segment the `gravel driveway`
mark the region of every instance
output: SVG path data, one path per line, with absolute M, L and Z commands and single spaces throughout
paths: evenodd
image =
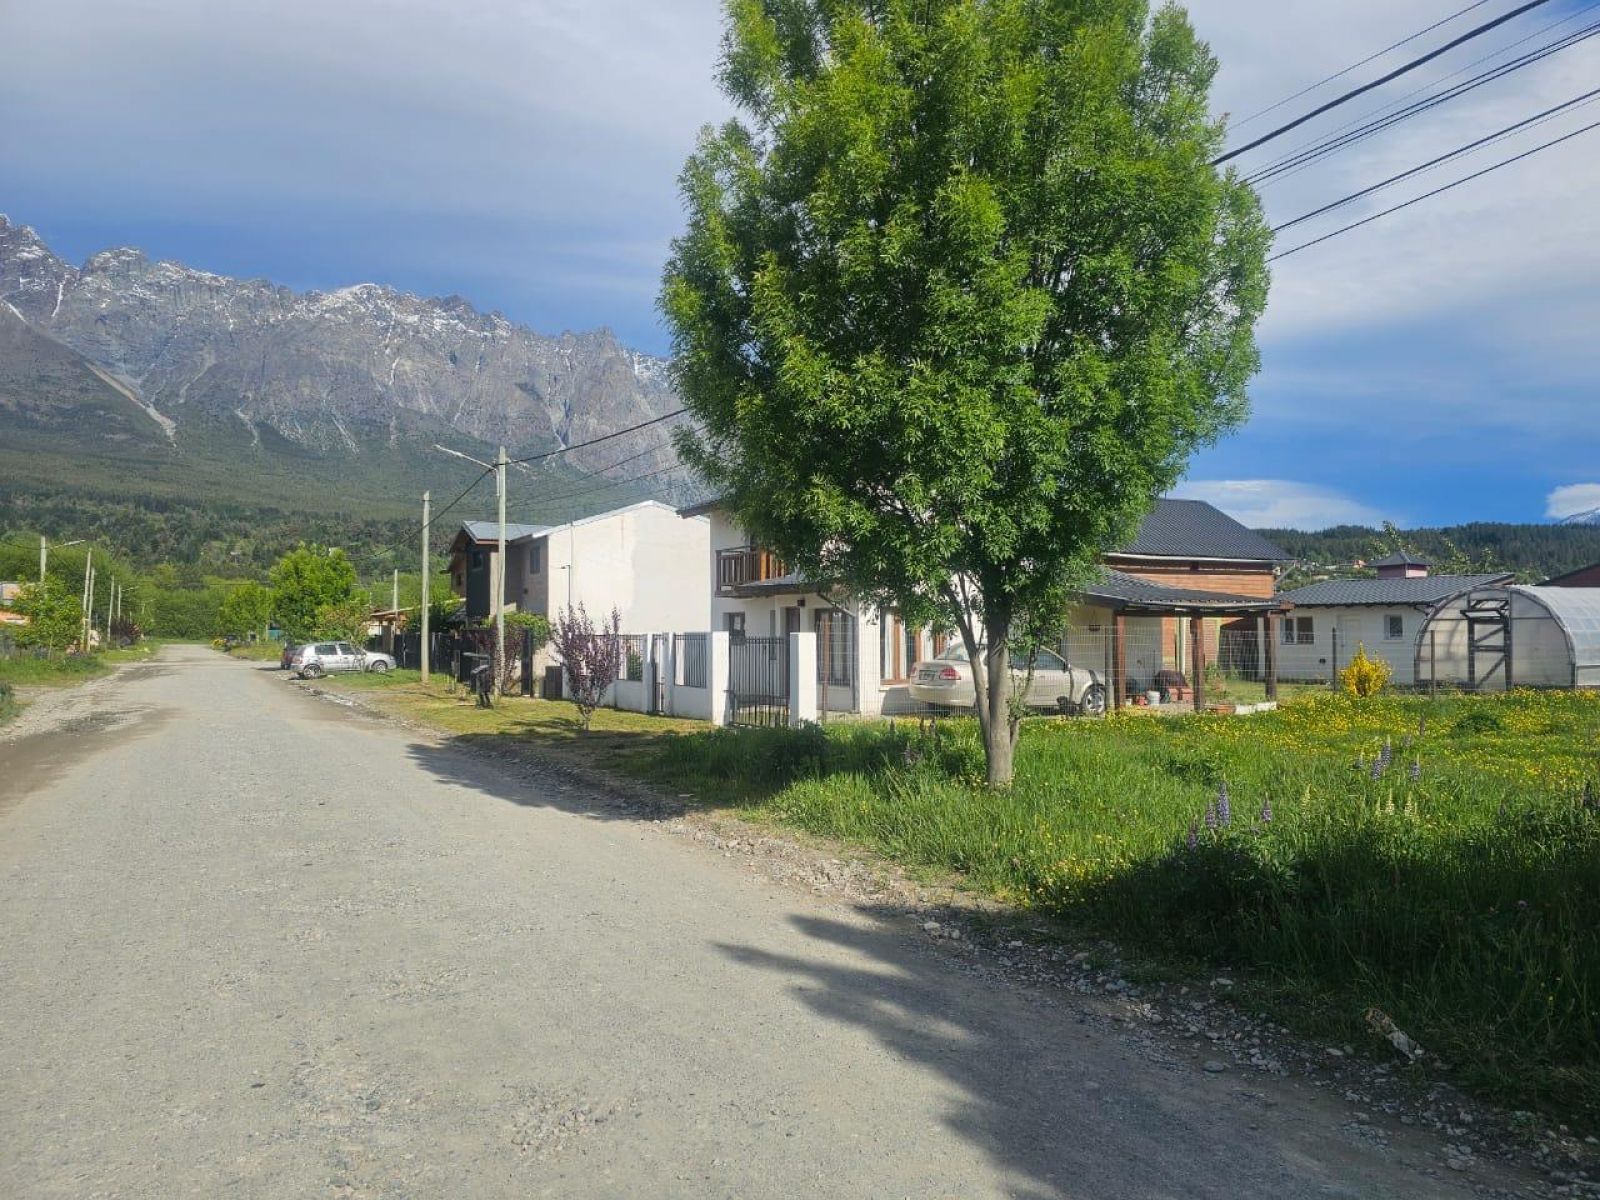
M 26 735 L 0 740 L 0 1197 L 40 1197 L 1148 1197 L 1472 1196 L 1470 1180 L 1421 1175 L 1431 1143 L 1401 1131 L 1383 1148 L 1342 1131 L 1339 1106 L 1307 1088 L 1152 1063 L 1058 996 L 979 980 L 939 947 L 861 909 L 753 878 L 705 847 L 597 803 L 579 786 L 500 766 L 300 693 L 272 669 L 183 646 L 82 691 L 59 723 L 35 717 Z

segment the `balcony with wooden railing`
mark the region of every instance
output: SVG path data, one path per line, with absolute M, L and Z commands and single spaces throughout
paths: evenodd
M 758 547 L 746 546 L 717 551 L 717 590 L 719 595 L 731 595 L 753 585 L 768 583 L 785 578 L 789 574 L 787 566 L 773 553 Z

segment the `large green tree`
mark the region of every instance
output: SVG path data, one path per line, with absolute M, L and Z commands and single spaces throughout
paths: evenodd
M 1259 364 L 1252 330 L 1266 300 L 1268 232 L 1251 189 L 1210 165 L 1224 137 L 1206 102 L 1216 63 L 1177 7 L 1150 14 L 1142 0 L 730 0 L 720 82 L 744 116 L 704 135 L 681 180 L 689 220 L 667 266 L 662 303 L 674 333 L 676 381 L 700 428 L 680 436 L 680 449 L 751 532 L 820 584 L 841 586 L 863 601 L 957 628 L 974 658 L 990 782 L 1007 782 L 1018 728 L 1005 654 L 1016 631 L 1058 624 L 1068 595 L 1105 550 L 1129 539 L 1156 496 L 1177 481 L 1193 451 L 1244 419 L 1246 383 Z
M 265 638 L 273 612 L 274 592 L 255 580 L 246 580 L 239 583 L 230 590 L 220 606 L 218 621 L 224 632 L 235 635 L 256 634 Z
M 320 614 L 325 608 L 342 605 L 357 594 L 357 581 L 354 567 L 341 549 L 302 545 L 284 555 L 271 569 L 272 610 L 288 637 L 301 641 L 320 632 Z

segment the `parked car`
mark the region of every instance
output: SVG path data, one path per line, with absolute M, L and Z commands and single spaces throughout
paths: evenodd
M 301 679 L 312 679 L 327 674 L 343 672 L 363 672 L 384 673 L 395 668 L 395 661 L 391 655 L 365 651 L 347 642 L 321 642 L 304 644 L 297 649 L 291 663 L 291 668 Z
M 1069 711 L 1092 716 L 1101 716 L 1106 712 L 1107 690 L 1099 672 L 1086 668 L 1070 666 L 1059 654 L 1042 648 L 1034 653 L 1032 681 L 1026 696 L 1026 705 L 1031 708 Z M 964 645 L 956 641 L 934 659 L 919 661 L 914 668 L 908 690 L 912 699 L 923 704 L 972 709 L 976 702 L 971 665 Z M 1014 653 L 1009 664 L 1017 686 L 1021 686 L 1027 670 L 1028 663 Z
M 290 669 L 296 652 L 302 648 L 303 644 L 285 640 L 281 651 L 279 665 L 280 669 Z

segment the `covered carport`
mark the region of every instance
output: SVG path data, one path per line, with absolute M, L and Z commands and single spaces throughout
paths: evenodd
M 1188 661 L 1183 668 L 1191 684 L 1193 710 L 1202 712 L 1207 704 L 1205 684 L 1206 648 L 1204 624 L 1207 619 L 1237 620 L 1253 618 L 1259 631 L 1266 698 L 1277 699 L 1277 658 L 1278 616 L 1294 607 L 1278 597 L 1263 598 L 1179 588 L 1115 570 L 1103 570 L 1096 582 L 1078 593 L 1083 608 L 1109 612 L 1108 664 L 1112 682 L 1112 707 L 1119 710 L 1127 703 L 1128 653 L 1128 626 L 1131 619 L 1150 618 L 1177 623 L 1188 622 Z

